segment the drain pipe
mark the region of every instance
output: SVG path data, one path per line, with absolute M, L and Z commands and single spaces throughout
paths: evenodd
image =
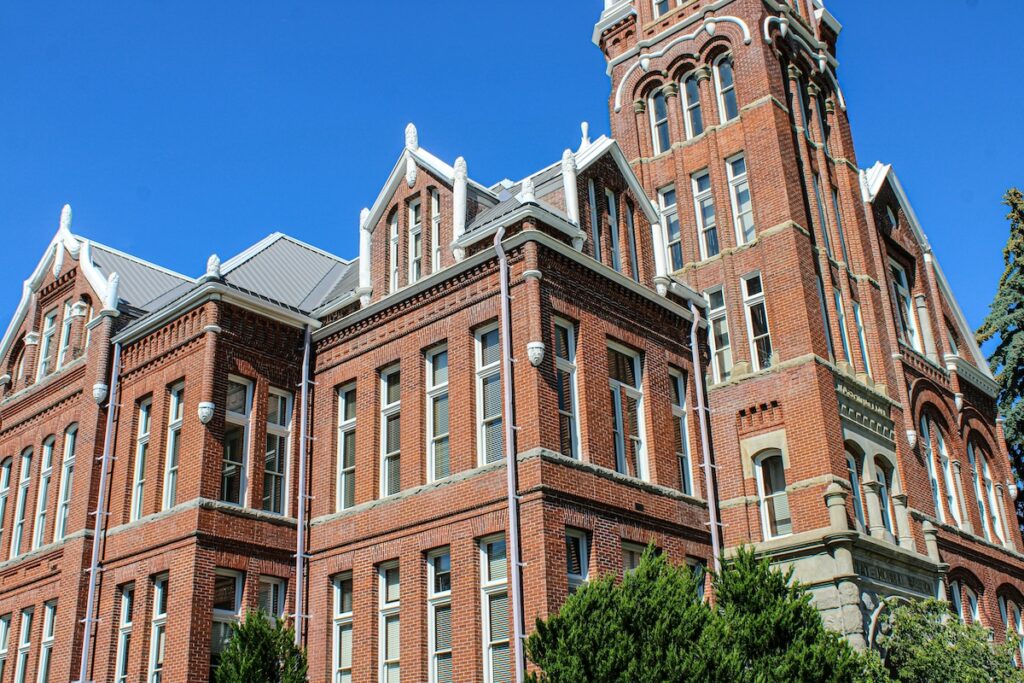
M 84 683 L 88 680 L 92 641 L 92 630 L 97 621 L 94 617 L 97 585 L 100 571 L 100 550 L 101 536 L 105 531 L 106 509 L 107 504 L 106 497 L 107 481 L 112 458 L 111 454 L 114 431 L 115 414 L 118 409 L 118 380 L 121 362 L 121 343 L 115 343 L 111 370 L 109 398 L 108 402 L 97 504 L 94 514 L 93 543 L 89 571 L 89 581 L 87 597 L 86 614 L 82 622 L 85 626 L 83 637 L 79 679 L 78 683 Z
M 704 374 L 701 366 L 698 342 L 698 330 L 701 319 L 700 309 L 692 300 L 689 307 L 693 317 L 690 338 L 695 387 L 703 456 L 703 466 L 707 496 L 714 570 L 717 575 L 721 570 L 721 548 L 717 492 L 713 469 L 712 457 L 707 420 L 708 411 L 706 407 L 704 379 Z
M 501 299 L 500 318 L 501 329 L 504 421 L 504 441 L 507 470 L 507 498 L 509 525 L 509 544 L 510 566 L 512 571 L 511 592 L 512 596 L 515 663 L 515 683 L 523 683 L 526 663 L 525 652 L 525 637 L 523 625 L 522 582 L 522 565 L 520 559 L 519 519 L 517 487 L 517 470 L 516 449 L 514 441 L 514 412 L 511 331 L 511 320 L 508 261 L 501 241 L 505 233 L 504 226 L 499 226 L 494 238 L 494 246 L 499 262 Z
M 308 392 L 310 383 L 309 372 L 311 349 L 311 333 L 310 326 L 306 325 L 304 335 L 304 346 L 301 383 L 300 430 L 298 485 L 297 535 L 295 558 L 295 580 L 296 584 L 294 617 L 295 621 L 295 646 L 301 646 L 303 630 L 303 620 L 309 616 L 304 613 L 305 563 L 307 558 L 306 549 L 306 516 L 305 512 L 308 501 L 306 486 L 308 403 Z

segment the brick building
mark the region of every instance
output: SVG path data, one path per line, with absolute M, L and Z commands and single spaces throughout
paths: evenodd
M 753 0 L 607 2 L 593 37 L 610 61 L 612 138 L 587 138 L 526 179 L 487 186 L 470 179 L 464 158 L 447 164 L 421 147 L 415 127 L 374 203 L 359 216 L 360 256 L 350 261 L 277 233 L 223 263 L 213 256 L 199 278 L 175 273 L 72 233 L 70 208 L 30 279 L 0 349 L 0 681 L 206 681 L 232 624 L 249 608 L 296 615 L 314 681 L 505 681 L 516 667 L 515 629 L 551 612 L 590 575 L 628 571 L 648 542 L 699 571 L 720 541 L 727 551 L 744 542 L 795 566 L 831 626 L 863 646 L 871 637 L 879 596 L 950 594 L 964 618 L 1019 630 L 1024 557 L 1012 499 L 1015 493 L 993 399 L 996 388 L 893 170 L 857 167 L 833 57 L 839 24 L 820 6 Z

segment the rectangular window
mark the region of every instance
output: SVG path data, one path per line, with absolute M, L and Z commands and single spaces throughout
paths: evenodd
M 128 671 L 133 623 L 134 589 L 132 585 L 123 586 L 120 592 L 120 604 L 117 641 L 115 683 L 128 683 Z
M 687 372 L 671 368 L 669 378 L 671 387 L 672 405 L 672 412 L 674 423 L 675 451 L 679 463 L 680 481 L 680 488 L 682 492 L 689 495 L 693 495 L 693 478 L 690 451 L 688 427 L 687 400 Z
M 430 194 L 431 200 L 431 249 L 432 253 L 431 264 L 431 272 L 437 272 L 442 268 L 441 263 L 442 254 L 441 235 L 441 216 L 440 195 L 437 190 L 432 190 Z
M 167 576 L 154 578 L 154 591 L 151 628 L 148 683 L 163 683 L 166 648 L 166 632 L 169 580 Z
M 429 637 L 428 650 L 430 654 L 430 683 L 453 683 L 453 650 L 450 553 L 447 548 L 430 553 L 427 557 L 428 573 L 428 631 Z
M 593 256 L 595 260 L 602 261 L 601 233 L 600 219 L 596 202 L 597 198 L 595 186 L 593 179 L 588 179 L 588 198 L 590 203 L 591 227 L 593 246 Z
M 21 555 L 22 549 L 22 537 L 24 533 L 27 499 L 30 483 L 31 467 L 33 452 L 31 448 L 27 448 L 22 452 L 20 460 L 19 483 L 16 501 L 15 516 L 11 542 L 10 557 L 15 558 Z
M 61 478 L 59 491 L 54 540 L 59 541 L 65 537 L 68 529 L 68 518 L 72 494 L 75 463 L 75 453 L 77 437 L 77 425 L 71 425 L 65 433 Z M 0 523 L 2 523 L 3 510 L 7 495 L 3 495 L 3 504 L 0 504 Z M 6 481 L 0 483 L 3 489 L 6 489 Z M 4 472 L 9 480 L 9 470 Z
M 692 180 L 696 219 L 702 260 L 707 259 L 717 255 L 720 250 L 717 230 L 716 213 L 712 194 L 710 174 L 705 170 L 692 175 Z
M 921 353 L 921 344 L 917 329 L 912 296 L 906 270 L 894 261 L 890 261 L 893 298 L 901 333 L 905 342 Z
M 247 487 L 247 470 L 249 431 L 253 386 L 250 381 L 239 378 L 230 378 L 228 384 L 223 445 L 220 500 L 239 505 L 245 505 Z
M 731 374 L 732 362 L 731 346 L 724 291 L 721 287 L 706 292 L 708 304 L 708 317 L 710 344 L 712 356 L 713 374 L 715 383 L 729 380 Z
M 726 160 L 726 167 L 730 190 L 730 194 L 737 244 L 741 245 L 752 241 L 755 237 L 755 229 L 751 195 L 747 174 L 745 155 L 741 154 Z
M 606 205 L 611 245 L 611 264 L 614 270 L 621 272 L 621 262 L 619 246 L 619 235 L 618 204 L 615 195 L 609 190 L 605 190 Z
M 450 470 L 448 364 L 448 351 L 446 345 L 429 351 L 426 361 L 427 413 L 427 448 L 428 460 L 427 465 L 428 481 L 434 481 L 450 476 Z
M 644 545 L 623 541 L 621 549 L 623 575 L 627 574 L 633 571 L 640 566 L 641 559 L 646 549 Z
M 823 282 L 820 273 L 816 273 L 816 277 L 817 291 L 819 299 L 820 313 L 823 325 L 829 359 L 834 362 L 834 346 L 830 324 L 830 320 L 826 304 Z
M 68 356 L 70 349 L 71 332 L 73 319 L 71 315 L 72 305 L 71 299 L 64 301 L 63 310 L 63 314 L 56 361 L 56 366 L 58 370 L 71 359 Z
M 6 664 L 8 655 L 9 647 L 10 628 L 11 614 L 0 616 L 0 680 L 3 680 L 6 672 Z
M 821 187 L 821 178 L 816 172 L 813 177 L 816 205 L 817 203 L 818 217 L 819 225 L 827 255 L 831 259 L 834 257 L 826 218 L 825 207 Z
M 629 250 L 630 268 L 631 277 L 635 282 L 640 282 L 640 265 L 638 260 L 635 227 L 635 209 L 631 202 L 627 201 L 625 205 L 626 207 L 626 225 Z
M 184 384 L 180 383 L 171 387 L 170 394 L 170 409 L 168 417 L 168 427 L 167 448 L 163 488 L 163 509 L 168 509 L 176 505 L 177 490 L 184 411 Z
M 500 365 L 502 351 L 498 326 L 492 325 L 476 331 L 476 369 L 478 461 L 481 465 L 498 461 L 503 458 L 502 407 L 503 401 Z
M 769 368 L 772 363 L 772 347 L 764 297 L 762 282 L 760 274 L 754 274 L 743 279 L 744 303 L 750 344 L 753 369 L 757 371 Z
M 782 455 L 776 451 L 755 460 L 755 466 L 763 529 L 764 539 L 790 535 L 792 531 L 792 527 Z
M 642 379 L 642 361 L 638 353 L 621 346 L 609 344 L 607 352 L 616 456 L 616 468 L 619 473 L 647 480 L 647 469 L 644 430 Z
M 700 135 L 704 132 L 704 128 L 700 96 L 699 81 L 696 74 L 692 72 L 683 79 L 683 91 L 685 111 L 686 137 L 690 139 Z
M 853 309 L 857 333 L 860 352 L 866 374 L 871 377 L 871 368 L 866 339 L 865 329 L 860 305 L 857 301 L 853 301 Z
M 397 209 L 391 218 L 389 228 L 389 265 L 390 269 L 389 288 L 389 292 L 393 292 L 397 291 L 399 284 L 399 221 Z
M 0 465 L 0 539 L 2 539 L 3 529 L 6 523 L 6 506 L 8 501 L 13 463 L 13 458 L 6 458 Z
M 678 212 L 676 191 L 674 184 L 658 190 L 658 199 L 663 219 L 664 228 L 666 235 L 666 242 L 670 269 L 674 271 L 682 268 L 684 264 L 681 237 L 681 232 Z
M 42 637 L 39 656 L 37 680 L 38 683 L 49 683 L 55 642 L 55 621 L 57 605 L 57 601 L 50 601 L 44 604 L 44 615 Z
M 569 595 L 574 593 L 589 579 L 589 553 L 590 545 L 588 532 L 577 529 L 566 529 L 565 536 L 566 565 L 568 588 Z
M 848 363 L 853 363 L 852 354 L 846 324 L 844 304 L 842 294 L 837 287 L 834 291 L 834 298 L 840 331 L 841 343 L 843 351 L 844 357 Z
M 409 215 L 408 230 L 409 269 L 408 278 L 409 284 L 417 282 L 422 274 L 422 261 L 423 253 L 422 244 L 423 240 L 422 233 L 422 216 L 421 203 L 418 199 L 409 204 L 408 211 Z
M 57 309 L 53 309 L 45 314 L 43 322 L 43 328 L 39 344 L 39 355 L 37 381 L 45 377 L 53 371 L 53 364 L 50 356 L 53 349 L 54 340 L 56 335 L 56 321 L 58 313 Z
M 668 119 L 667 102 L 664 92 L 660 90 L 652 95 L 649 102 L 650 112 L 650 121 L 654 154 L 658 155 L 668 151 L 671 145 Z
M 138 519 L 143 515 L 146 471 L 148 456 L 151 426 L 151 416 L 152 402 L 150 398 L 139 403 L 137 410 L 137 431 L 133 475 L 132 494 L 130 516 L 130 522 Z
M 356 384 L 350 384 L 338 390 L 338 463 L 336 503 L 337 510 L 347 509 L 355 505 L 356 408 Z
M 667 13 L 671 8 L 672 4 L 672 0 L 654 0 L 653 4 L 655 17 L 659 17 Z
M 380 683 L 400 683 L 400 578 L 398 562 L 393 562 L 380 566 L 379 571 L 379 679 Z
M 507 581 L 508 573 L 505 537 L 481 540 L 481 605 L 484 646 L 484 679 L 486 683 L 506 683 L 512 680 L 512 668 L 510 648 L 510 610 Z
M 843 261 L 849 264 L 849 259 L 842 220 L 842 216 L 840 208 L 839 194 L 837 188 L 832 188 L 832 198 L 836 224 L 841 250 Z
M 52 478 L 53 458 L 55 443 L 55 438 L 51 436 L 46 439 L 43 444 L 39 476 L 37 487 L 37 507 L 33 534 L 32 551 L 43 545 L 45 538 L 46 523 L 48 512 L 49 491 Z
M 21 611 L 19 636 L 15 675 L 14 679 L 16 683 L 26 683 L 31 643 L 31 631 L 34 612 L 33 608 L 26 608 Z
M 401 436 L 401 412 L 400 369 L 396 366 L 381 373 L 381 494 L 387 496 L 398 493 L 401 488 L 400 474 Z
M 283 515 L 287 508 L 287 482 L 290 458 L 290 441 L 292 413 L 292 394 L 271 387 L 268 393 L 268 406 L 263 495 L 262 506 L 265 511 Z
M 568 457 L 579 459 L 579 445 L 580 437 L 577 417 L 578 411 L 578 403 L 576 365 L 576 329 L 574 324 L 557 318 L 554 325 L 556 389 L 558 398 L 560 445 L 560 452 Z
M 285 579 L 272 577 L 260 577 L 258 592 L 258 605 L 260 610 L 273 619 L 282 618 L 284 614 L 287 584 Z
M 214 575 L 210 667 L 210 679 L 214 680 L 214 672 L 219 665 L 221 654 L 228 643 L 235 627 L 240 619 L 243 575 L 238 572 L 227 570 L 217 569 Z
M 352 679 L 353 631 L 353 594 L 352 577 L 349 571 L 333 579 L 334 602 L 333 613 L 333 647 L 332 668 L 334 672 L 333 683 L 351 683 Z

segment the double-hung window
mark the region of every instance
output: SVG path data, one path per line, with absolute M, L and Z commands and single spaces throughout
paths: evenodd
M 38 664 L 37 683 L 49 683 L 55 642 L 55 626 L 57 603 L 54 599 L 44 604 L 43 625 Z
M 693 175 L 692 179 L 695 213 L 698 231 L 701 259 L 707 259 L 717 255 L 720 250 L 717 228 L 716 212 L 712 192 L 710 173 L 705 169 Z
M 398 493 L 401 488 L 400 466 L 401 446 L 401 379 L 399 366 L 395 366 L 381 373 L 381 496 L 388 496 Z
M 876 481 L 878 484 L 878 494 L 883 527 L 891 534 L 893 531 L 893 512 L 891 495 L 893 476 L 893 469 L 879 457 L 875 457 L 875 465 Z
M 379 683 L 400 683 L 400 578 L 398 561 L 380 565 L 379 572 Z
M 127 683 L 132 631 L 133 627 L 134 595 L 134 586 L 129 584 L 123 587 L 120 592 L 120 604 L 118 628 L 116 658 L 115 683 Z
M 687 375 L 683 371 L 672 368 L 669 375 L 672 401 L 672 411 L 674 426 L 675 451 L 679 465 L 680 479 L 680 490 L 687 495 L 693 495 L 693 479 L 690 452 L 687 406 Z
M 561 319 L 555 319 L 554 326 L 556 387 L 558 400 L 560 447 L 561 454 L 579 460 L 579 441 L 577 380 L 576 369 L 576 328 L 574 324 Z
M 668 118 L 667 101 L 663 90 L 659 90 L 651 95 L 649 106 L 650 110 L 650 122 L 652 134 L 654 155 L 657 155 L 668 151 L 671 145 Z
M 43 443 L 41 463 L 37 487 L 37 507 L 33 530 L 32 551 L 38 548 L 44 544 L 50 491 L 53 469 L 53 458 L 56 438 L 50 435 Z
M 830 259 L 834 258 L 833 251 L 826 218 L 826 213 L 823 196 L 821 188 L 821 179 L 819 174 L 815 173 L 813 176 L 813 180 L 819 225 L 827 255 Z
M 239 378 L 230 378 L 228 383 L 221 476 L 220 500 L 239 505 L 245 505 L 247 485 L 249 427 L 251 414 L 253 386 L 250 381 Z
M 609 229 L 611 256 L 611 264 L 613 269 L 619 272 L 622 270 L 619 243 L 619 234 L 618 203 L 615 194 L 610 190 L 605 189 L 605 195 Z
M 512 680 L 512 667 L 510 645 L 510 608 L 507 583 L 508 571 L 505 537 L 483 539 L 480 544 L 481 554 L 481 601 L 484 653 L 484 683 L 506 683 Z
M 859 302 L 853 301 L 853 309 L 857 333 L 859 348 L 865 371 L 868 376 L 872 375 L 870 360 L 867 347 L 866 333 L 863 320 L 863 316 Z
M 56 368 L 59 369 L 69 361 L 68 355 L 70 351 L 71 332 L 73 319 L 71 315 L 72 307 L 71 299 L 64 301 L 63 310 L 63 315 L 56 359 Z
M 258 608 L 269 617 L 275 620 L 284 616 L 287 583 L 285 579 L 268 576 L 261 576 L 259 580 L 258 593 Z
M 848 264 L 849 258 L 844 230 L 842 220 L 842 216 L 840 206 L 839 194 L 837 188 L 832 188 L 832 198 L 836 224 L 843 261 Z
M 720 287 L 707 291 L 709 332 L 714 381 L 717 383 L 726 381 L 730 378 L 732 365 L 732 358 L 730 337 L 724 293 L 724 289 Z
M 567 528 L 565 534 L 566 567 L 568 589 L 569 595 L 574 593 L 589 579 L 589 555 L 590 545 L 588 532 L 581 530 Z
M 355 459 L 356 437 L 356 387 L 354 383 L 341 387 L 338 392 L 338 449 L 336 506 L 337 510 L 347 509 L 355 505 Z
M 669 185 L 658 190 L 658 199 L 663 219 L 666 236 L 666 244 L 669 260 L 669 266 L 673 271 L 681 269 L 684 264 L 681 237 L 680 221 L 678 211 L 676 190 L 674 185 Z
M 990 522 L 997 537 L 1002 543 L 1006 542 L 1003 529 L 1003 525 L 1001 517 L 1001 508 L 998 501 L 986 455 L 982 454 L 982 469 L 984 480 L 984 484 L 989 503 Z
M 691 72 L 683 78 L 682 89 L 684 98 L 686 133 L 687 140 L 700 135 L 704 132 L 704 126 L 700 96 L 699 81 L 695 72 Z
M 894 261 L 890 261 L 890 268 L 893 297 L 901 333 L 904 341 L 920 353 L 921 350 L 921 342 L 918 334 L 912 296 L 906 270 Z
M 427 467 L 428 481 L 435 481 L 450 476 L 450 470 L 448 363 L 448 354 L 447 345 L 428 351 L 426 362 L 427 397 L 427 459 Z
M 19 481 L 15 509 L 14 523 L 11 542 L 10 555 L 12 559 L 21 555 L 22 549 L 22 538 L 24 533 L 27 499 L 29 490 L 33 452 L 31 448 L 27 448 L 22 453 L 20 459 Z
M 397 211 L 392 215 L 389 226 L 389 266 L 390 270 L 389 285 L 389 292 L 394 292 L 398 290 L 399 284 L 399 219 Z
M 747 163 L 744 155 L 740 154 L 726 160 L 726 168 L 730 191 L 730 196 L 737 242 L 740 246 L 753 240 L 756 233 L 750 188 L 747 173 Z
M 34 612 L 34 608 L 26 608 L 21 611 L 19 635 L 15 673 L 14 679 L 15 683 L 26 683 L 27 679 L 27 671 L 29 663 L 29 657 L 31 645 L 31 634 Z
M 241 573 L 229 570 L 217 569 L 214 578 L 210 657 L 211 680 L 215 679 L 213 673 L 219 665 L 221 655 L 240 619 L 243 576 Z
M 739 110 L 735 84 L 735 78 L 732 55 L 725 55 L 716 61 L 714 67 L 715 78 L 721 124 L 737 118 L 739 114 Z
M 334 604 L 333 609 L 333 626 L 332 657 L 333 683 L 351 683 L 353 672 L 353 587 L 351 572 L 347 572 L 334 578 L 333 583 Z
M 601 227 L 600 217 L 597 205 L 597 197 L 595 185 L 593 179 L 588 179 L 588 197 L 590 205 L 591 229 L 591 236 L 593 243 L 593 255 L 594 259 L 600 262 L 602 260 Z
M 431 273 L 441 270 L 442 249 L 441 240 L 441 204 L 440 195 L 437 190 L 431 190 L 430 194 L 431 206 Z
M 640 270 L 640 266 L 637 253 L 637 248 L 635 226 L 635 210 L 633 205 L 628 199 L 625 203 L 625 215 L 627 234 L 629 252 L 630 272 L 632 279 L 637 282 L 641 282 Z
M 6 670 L 6 665 L 9 648 L 10 628 L 11 614 L 0 616 L 0 680 L 3 680 Z
M 63 454 L 58 500 L 58 506 L 55 525 L 54 541 L 61 541 L 68 532 L 68 519 L 72 494 L 75 465 L 75 456 L 78 426 L 74 424 L 66 429 L 64 437 Z
M 757 487 L 760 503 L 763 535 L 765 539 L 774 538 L 792 534 L 792 523 L 786 486 L 783 457 L 778 451 L 770 451 L 754 460 Z
M 991 542 L 991 534 L 989 524 L 989 520 L 986 508 L 986 499 L 983 491 L 982 476 L 982 472 L 973 443 L 969 442 L 967 446 L 967 454 L 974 486 L 976 501 L 984 537 Z M 977 452 L 983 458 L 980 449 Z
M 168 417 L 168 429 L 163 487 L 163 495 L 162 508 L 167 509 L 173 507 L 176 503 L 184 411 L 184 383 L 179 383 L 170 388 L 170 409 Z
M 500 365 L 502 351 L 499 330 L 495 324 L 476 331 L 476 369 L 478 463 L 482 465 L 498 461 L 503 458 L 502 383 Z
M 430 683 L 453 683 L 453 649 L 451 583 L 451 564 L 450 551 L 446 548 L 429 553 L 427 557 L 428 579 L 428 650 L 430 654 L 429 669 Z
M 0 538 L 1 540 L 6 521 L 6 511 L 11 481 L 11 475 L 13 463 L 13 458 L 7 457 L 0 465 Z M 3 676 L 0 676 L 1 681 Z
M 408 209 L 408 258 L 409 264 L 408 283 L 412 284 L 418 281 L 422 275 L 423 247 L 422 222 L 422 209 L 421 202 L 417 199 L 410 203 Z
M 743 279 L 744 305 L 746 314 L 753 370 L 757 371 L 769 368 L 772 363 L 772 346 L 764 296 L 762 280 L 760 274 L 754 274 Z
M 45 314 L 43 322 L 43 328 L 40 340 L 39 347 L 37 381 L 49 375 L 53 370 L 53 365 L 51 355 L 56 335 L 56 328 L 58 311 L 54 309 Z
M 856 522 L 860 530 L 866 529 L 863 507 L 862 494 L 860 483 L 858 460 L 853 454 L 846 452 L 846 458 L 848 471 L 848 475 L 851 487 Z
M 292 409 L 292 397 L 289 393 L 273 388 L 269 390 L 268 404 L 263 496 L 262 506 L 264 510 L 278 514 L 284 514 L 286 510 L 287 484 L 290 459 L 290 444 Z
M 130 522 L 138 519 L 143 515 L 145 484 L 151 426 L 152 400 L 147 399 L 139 403 L 137 410 L 137 427 L 130 515 Z
M 853 360 L 850 345 L 846 323 L 844 304 L 842 294 L 838 286 L 834 291 L 834 298 L 840 331 L 840 334 L 844 357 L 846 361 L 852 364 Z
M 166 652 L 166 634 L 168 599 L 169 578 L 165 575 L 154 579 L 153 584 L 154 589 L 152 613 L 148 683 L 162 683 L 164 676 L 164 668 Z
M 935 461 L 934 452 L 930 435 L 931 429 L 929 421 L 923 416 L 920 421 L 920 436 L 921 442 L 924 448 L 924 453 L 926 464 L 936 515 L 940 522 L 945 522 L 945 514 L 941 500 L 940 488 Z
M 616 470 L 620 473 L 647 480 L 647 469 L 644 430 L 642 377 L 642 361 L 639 353 L 615 344 L 608 344 L 607 353 L 610 394 L 612 406 L 613 428 L 616 458 Z
M 943 480 L 946 496 L 946 503 L 951 514 L 958 526 L 962 524 L 961 513 L 955 487 L 954 487 L 951 461 L 941 429 L 935 425 L 935 435 L 943 476 Z

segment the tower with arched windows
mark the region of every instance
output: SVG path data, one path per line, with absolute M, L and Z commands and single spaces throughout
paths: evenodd
M 827 623 L 861 646 L 871 641 L 874 612 L 884 596 L 950 595 L 968 584 L 946 579 L 948 570 L 974 576 L 971 614 L 1000 631 L 1017 604 L 995 590 L 1000 584 L 1022 585 L 1021 537 L 1013 511 L 1016 491 L 994 405 L 996 387 L 898 179 L 888 165 L 862 169 L 856 160 L 835 51 L 841 26 L 821 0 L 607 0 L 592 38 L 606 56 L 611 85 L 609 105 L 612 132 L 648 195 L 661 211 L 664 277 L 682 281 L 705 296 L 710 353 L 706 370 L 725 549 L 748 544 L 795 567 L 798 579 L 812 586 Z

